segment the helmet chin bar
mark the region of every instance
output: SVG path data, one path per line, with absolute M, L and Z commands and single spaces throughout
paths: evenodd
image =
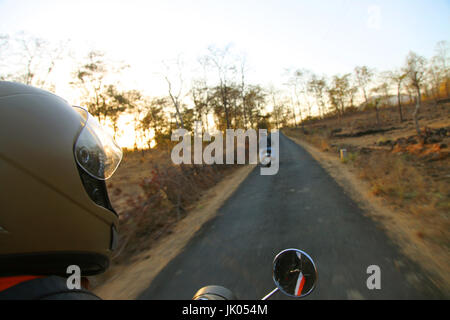
M 111 204 L 108 196 L 106 184 L 104 180 L 99 180 L 94 178 L 88 174 L 77 164 L 77 168 L 79 172 L 82 183 L 89 197 L 93 201 L 98 205 L 103 207 L 111 211 L 117 216 L 117 214 L 113 208 Z

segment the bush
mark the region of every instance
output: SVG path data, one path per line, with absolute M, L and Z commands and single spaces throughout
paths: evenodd
M 124 158 L 124 167 L 121 174 L 128 178 L 126 173 L 133 169 L 141 169 L 145 173 L 144 177 L 137 181 L 130 181 L 130 183 L 138 185 L 144 195 L 127 195 L 125 209 L 119 212 L 120 222 L 120 247 L 115 254 L 114 261 L 118 263 L 128 260 L 130 256 L 151 245 L 151 243 L 165 233 L 170 232 L 170 226 L 184 217 L 189 209 L 199 198 L 202 192 L 219 182 L 233 165 L 173 165 L 169 152 L 158 150 L 147 150 L 144 158 L 140 152 L 128 152 Z M 119 195 L 125 193 L 114 183 L 113 195 Z M 112 182 L 109 186 L 112 190 Z M 142 176 L 141 172 L 138 176 Z

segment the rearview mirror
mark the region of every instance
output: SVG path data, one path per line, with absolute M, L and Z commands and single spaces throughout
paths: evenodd
M 307 253 L 297 249 L 286 249 L 278 254 L 275 258 L 273 264 L 273 280 L 280 291 L 289 296 L 298 298 L 306 296 L 310 294 L 316 286 L 317 278 L 317 270 L 313 260 Z

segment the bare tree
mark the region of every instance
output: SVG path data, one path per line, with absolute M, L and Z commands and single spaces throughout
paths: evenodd
M 190 93 L 192 101 L 193 101 L 197 119 L 196 120 L 202 121 L 202 126 L 204 130 L 209 131 L 209 115 L 212 111 L 211 100 L 211 90 L 208 85 L 208 58 L 204 56 L 199 58 L 198 57 L 198 62 L 201 67 L 202 76 L 197 78 L 192 81 Z
M 279 103 L 278 99 L 279 91 L 275 89 L 273 85 L 269 87 L 268 92 L 270 96 L 271 100 L 272 108 L 272 112 L 271 112 L 273 120 L 274 120 L 276 129 L 279 129 L 284 113 L 284 107 L 282 103 Z
M 230 46 L 226 46 L 226 47 L 222 49 L 211 46 L 208 48 L 209 54 L 205 58 L 208 63 L 213 66 L 216 70 L 219 82 L 218 87 L 220 89 L 221 99 L 221 103 L 224 110 L 226 123 L 227 128 L 231 128 L 231 122 L 230 107 L 228 99 L 229 96 L 228 91 L 230 87 L 230 73 L 235 75 L 236 71 L 235 62 L 230 53 Z
M 28 85 L 33 85 L 50 90 L 54 90 L 54 85 L 49 83 L 49 77 L 54 70 L 57 62 L 63 59 L 68 53 L 68 41 L 62 42 L 55 44 L 49 42 L 44 39 L 24 32 L 21 32 L 12 37 L 8 35 L 0 35 L 0 57 L 2 62 L 0 65 L 2 79 L 16 81 L 24 83 Z
M 190 93 L 192 101 L 194 105 L 195 115 L 195 121 L 201 121 L 202 123 L 203 130 L 208 130 L 208 115 L 210 111 L 210 91 L 203 79 L 201 79 L 192 81 Z
M 373 106 L 375 109 L 377 126 L 381 126 L 380 125 L 379 108 L 382 101 L 382 95 L 383 87 L 381 86 L 377 86 L 379 87 L 372 88 L 370 92 L 374 95 L 371 100 L 373 101 L 368 105 L 373 105 Z
M 441 41 L 437 43 L 435 50 L 436 54 L 433 58 L 438 66 L 439 73 L 442 80 L 445 84 L 446 95 L 448 98 L 449 94 L 450 86 L 450 50 L 448 41 Z
M 164 76 L 165 81 L 167 82 L 168 88 L 168 93 L 176 112 L 176 123 L 178 128 L 184 128 L 184 123 L 181 110 L 182 108 L 182 100 L 185 96 L 184 89 L 184 83 L 182 74 L 183 72 L 183 63 L 179 56 L 174 64 L 176 69 L 174 77 L 171 74 L 171 67 L 165 62 L 163 62 L 166 68 L 166 73 Z
M 328 94 L 331 104 L 334 108 L 336 113 L 337 113 L 339 118 L 343 116 L 346 108 L 351 101 L 354 93 L 354 88 L 350 84 L 350 78 L 351 74 L 346 74 L 342 76 L 337 75 L 333 76 L 332 80 L 328 89 Z
M 119 91 L 115 85 L 110 84 L 106 88 L 106 94 L 108 98 L 106 105 L 108 112 L 108 117 L 112 124 L 113 128 L 114 135 L 114 139 L 116 138 L 118 131 L 118 121 L 122 113 L 128 109 L 134 109 L 136 105 L 137 100 L 140 99 L 140 93 L 134 90 L 132 91 L 124 91 L 126 92 Z M 135 149 L 137 149 L 137 140 L 135 135 Z M 135 134 L 136 132 L 136 125 L 135 127 Z
M 362 67 L 359 66 L 354 69 L 356 83 L 361 90 L 362 91 L 366 106 L 367 106 L 369 102 L 367 93 L 368 87 L 372 80 L 374 73 L 373 71 L 366 66 L 362 66 Z
M 246 102 L 245 96 L 246 94 L 246 88 L 245 75 L 247 71 L 246 62 L 246 57 L 242 56 L 240 60 L 240 69 L 239 69 L 241 77 L 240 88 L 241 94 L 241 98 L 243 117 L 243 124 L 245 129 L 247 128 L 248 120 Z
M 21 46 L 21 53 L 25 63 L 25 72 L 21 76 L 21 82 L 31 86 L 36 75 L 36 71 L 39 67 L 40 59 L 44 53 L 45 47 L 48 46 L 48 42 L 43 39 L 21 33 L 16 40 Z
M 262 114 L 262 110 L 265 105 L 266 94 L 262 88 L 258 85 L 249 85 L 245 94 L 245 102 L 248 118 L 249 123 L 251 128 L 255 128 L 260 120 L 264 117 Z
M 400 121 L 400 122 L 404 122 L 402 109 L 401 94 L 402 86 L 406 77 L 407 77 L 407 74 L 401 70 L 390 71 L 389 76 L 391 82 L 395 84 L 397 91 L 397 103 Z
M 216 127 L 222 130 L 232 128 L 236 128 L 240 124 L 240 120 L 242 117 L 242 109 L 239 103 L 241 100 L 241 95 L 240 86 L 236 84 L 231 83 L 225 87 L 218 85 L 210 89 L 210 103 L 212 107 L 214 112 L 216 123 Z M 228 107 L 226 108 L 223 107 L 223 101 L 226 101 Z
M 314 74 L 311 77 L 310 81 L 308 83 L 308 91 L 312 93 L 316 100 L 319 110 L 319 115 L 323 118 L 326 112 L 326 95 L 327 85 L 325 77 L 319 77 Z
M 296 104 L 298 107 L 299 114 L 303 132 L 305 132 L 304 124 L 304 120 L 305 120 L 303 111 L 304 111 L 303 107 L 305 104 L 310 112 L 310 103 L 306 100 L 307 92 L 307 87 L 310 71 L 303 69 L 298 69 L 296 70 L 287 70 L 286 73 L 289 78 L 286 85 L 291 88 L 291 91 L 294 95 Z
M 418 116 L 421 106 L 421 86 L 422 86 L 425 73 L 426 60 L 422 57 L 413 52 L 410 52 L 407 57 L 406 62 L 404 69 L 405 73 L 407 74 L 407 78 L 411 86 L 415 88 L 417 96 L 416 102 L 416 106 L 414 111 L 413 116 L 416 128 L 418 135 L 421 135 L 421 132 L 418 120 Z
M 81 90 L 81 104 L 94 116 L 98 118 L 99 122 L 105 122 L 115 113 L 114 106 L 110 106 L 111 99 L 115 94 L 119 94 L 115 88 L 119 85 L 107 81 L 107 77 L 111 75 L 119 75 L 121 71 L 129 66 L 123 63 L 112 63 L 106 60 L 105 54 L 100 51 L 90 51 L 83 62 L 76 68 L 72 75 L 74 80 L 70 82 L 70 85 L 77 89 Z
M 143 114 L 145 110 L 145 106 L 143 102 L 143 96 L 141 92 L 137 90 L 130 90 L 122 93 L 121 95 L 124 100 L 123 102 L 125 109 L 129 111 L 133 116 L 134 134 L 135 132 L 134 143 L 134 148 L 136 151 L 138 147 L 137 142 L 140 129 L 140 122 Z
M 427 83 L 424 85 L 425 87 L 427 97 L 432 98 L 435 102 L 435 106 L 440 97 L 440 92 L 441 84 L 445 82 L 445 78 L 437 60 L 434 56 L 429 62 L 425 72 L 425 76 L 426 80 L 423 82 Z
M 82 95 L 81 102 L 88 110 L 92 115 L 97 117 L 99 121 L 105 121 L 108 115 L 107 111 L 106 104 L 108 98 L 105 89 L 106 87 L 104 79 L 108 73 L 108 69 L 104 59 L 105 53 L 98 51 L 90 51 L 87 56 L 86 59 L 73 73 L 74 81 L 70 82 L 72 86 L 81 90 Z
M 143 97 L 143 104 L 145 108 L 144 117 L 140 121 L 140 129 L 147 133 L 147 144 L 150 149 L 152 145 L 152 141 L 150 138 L 149 130 L 153 130 L 153 140 L 158 144 L 162 143 L 167 133 L 168 121 L 164 114 L 164 109 L 168 106 L 169 102 L 166 97 L 162 98 L 153 98 Z
M 389 94 L 390 88 L 389 84 L 390 80 L 390 74 L 387 72 L 382 72 L 379 76 L 379 84 L 376 88 L 372 88 L 370 92 L 375 95 L 372 98 L 372 104 L 375 109 L 376 113 L 376 118 L 377 124 L 379 127 L 381 123 L 380 118 L 380 107 L 382 106 L 386 107 L 389 106 L 389 99 L 390 95 Z

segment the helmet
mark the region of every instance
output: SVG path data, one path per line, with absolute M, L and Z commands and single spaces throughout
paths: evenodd
M 117 230 L 118 218 L 109 201 L 105 180 L 113 174 L 122 159 L 122 151 L 109 134 L 102 130 L 97 121 L 85 109 L 71 106 L 63 99 L 51 93 L 32 87 L 17 83 L 0 81 L 0 276 L 31 274 L 38 275 L 66 275 L 68 265 L 76 265 L 80 267 L 82 275 L 91 275 L 103 272 L 109 265 L 109 259 L 117 243 Z

